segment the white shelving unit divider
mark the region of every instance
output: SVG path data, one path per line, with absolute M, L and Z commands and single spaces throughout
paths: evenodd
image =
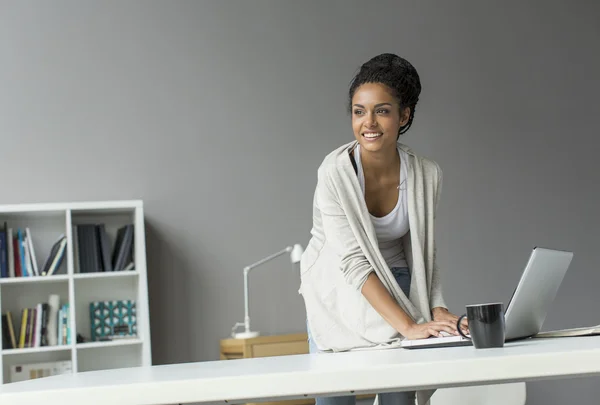
M 66 360 L 71 360 L 73 373 L 86 371 L 152 365 L 151 349 L 143 202 L 139 200 L 55 203 L 0 205 L 0 230 L 4 231 L 4 222 L 10 228 L 23 230 L 30 227 L 38 268 L 40 272 L 53 245 L 62 233 L 66 236 L 67 242 L 64 259 L 56 274 L 50 276 L 0 277 L 0 313 L 11 312 L 15 335 L 18 343 L 21 326 L 21 310 L 47 301 L 51 294 L 60 294 L 60 305 L 69 303 L 71 343 L 67 345 L 14 348 L 2 347 L 0 358 L 0 383 L 10 383 L 10 366 Z M 84 223 L 104 223 L 112 252 L 114 248 L 118 229 L 127 224 L 134 224 L 134 239 L 133 244 L 134 266 L 133 270 L 121 270 L 105 272 L 80 273 L 75 250 L 76 242 L 73 227 Z M 103 341 L 90 341 L 91 333 L 89 304 L 93 301 L 115 300 L 130 299 L 135 300 L 137 336 L 132 338 Z M 78 333 L 86 338 L 85 342 L 77 343 Z M 4 333 L 1 323 L 0 332 Z

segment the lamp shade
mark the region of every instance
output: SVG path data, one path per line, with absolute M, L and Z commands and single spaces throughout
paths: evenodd
M 290 258 L 292 263 L 296 263 L 300 262 L 303 253 L 303 249 L 301 245 L 299 244 L 295 244 L 290 254 Z

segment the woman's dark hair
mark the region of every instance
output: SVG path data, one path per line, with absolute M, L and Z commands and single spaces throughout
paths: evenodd
M 362 65 L 359 71 L 353 79 L 349 88 L 348 111 L 351 112 L 352 99 L 358 87 L 366 83 L 380 83 L 386 85 L 399 102 L 401 111 L 408 107 L 410 110 L 410 115 L 407 123 L 399 129 L 398 137 L 410 128 L 414 118 L 415 108 L 417 104 L 421 90 L 421 85 L 419 76 L 412 64 L 403 58 L 394 54 L 388 53 L 384 53 L 374 57 Z

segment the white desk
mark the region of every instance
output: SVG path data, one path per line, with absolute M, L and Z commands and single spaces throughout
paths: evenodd
M 294 399 L 317 394 L 366 393 L 488 384 L 581 376 L 600 375 L 600 336 L 588 337 L 531 340 L 509 343 L 502 349 L 477 350 L 472 347 L 445 348 L 413 350 L 397 349 L 318 355 L 300 355 L 180 364 L 91 372 L 51 377 L 0 386 L 0 405 L 107 405 L 157 405 L 196 402 L 226 401 L 233 403 L 271 399 Z

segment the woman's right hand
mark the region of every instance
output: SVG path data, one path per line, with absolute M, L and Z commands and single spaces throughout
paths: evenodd
M 444 336 L 439 332 L 446 332 L 450 335 L 459 335 L 456 329 L 456 325 L 451 322 L 445 321 L 430 321 L 430 322 L 418 324 L 414 323 L 402 334 L 405 338 L 410 340 L 419 339 L 423 339 L 428 338 L 432 336 L 437 337 Z

